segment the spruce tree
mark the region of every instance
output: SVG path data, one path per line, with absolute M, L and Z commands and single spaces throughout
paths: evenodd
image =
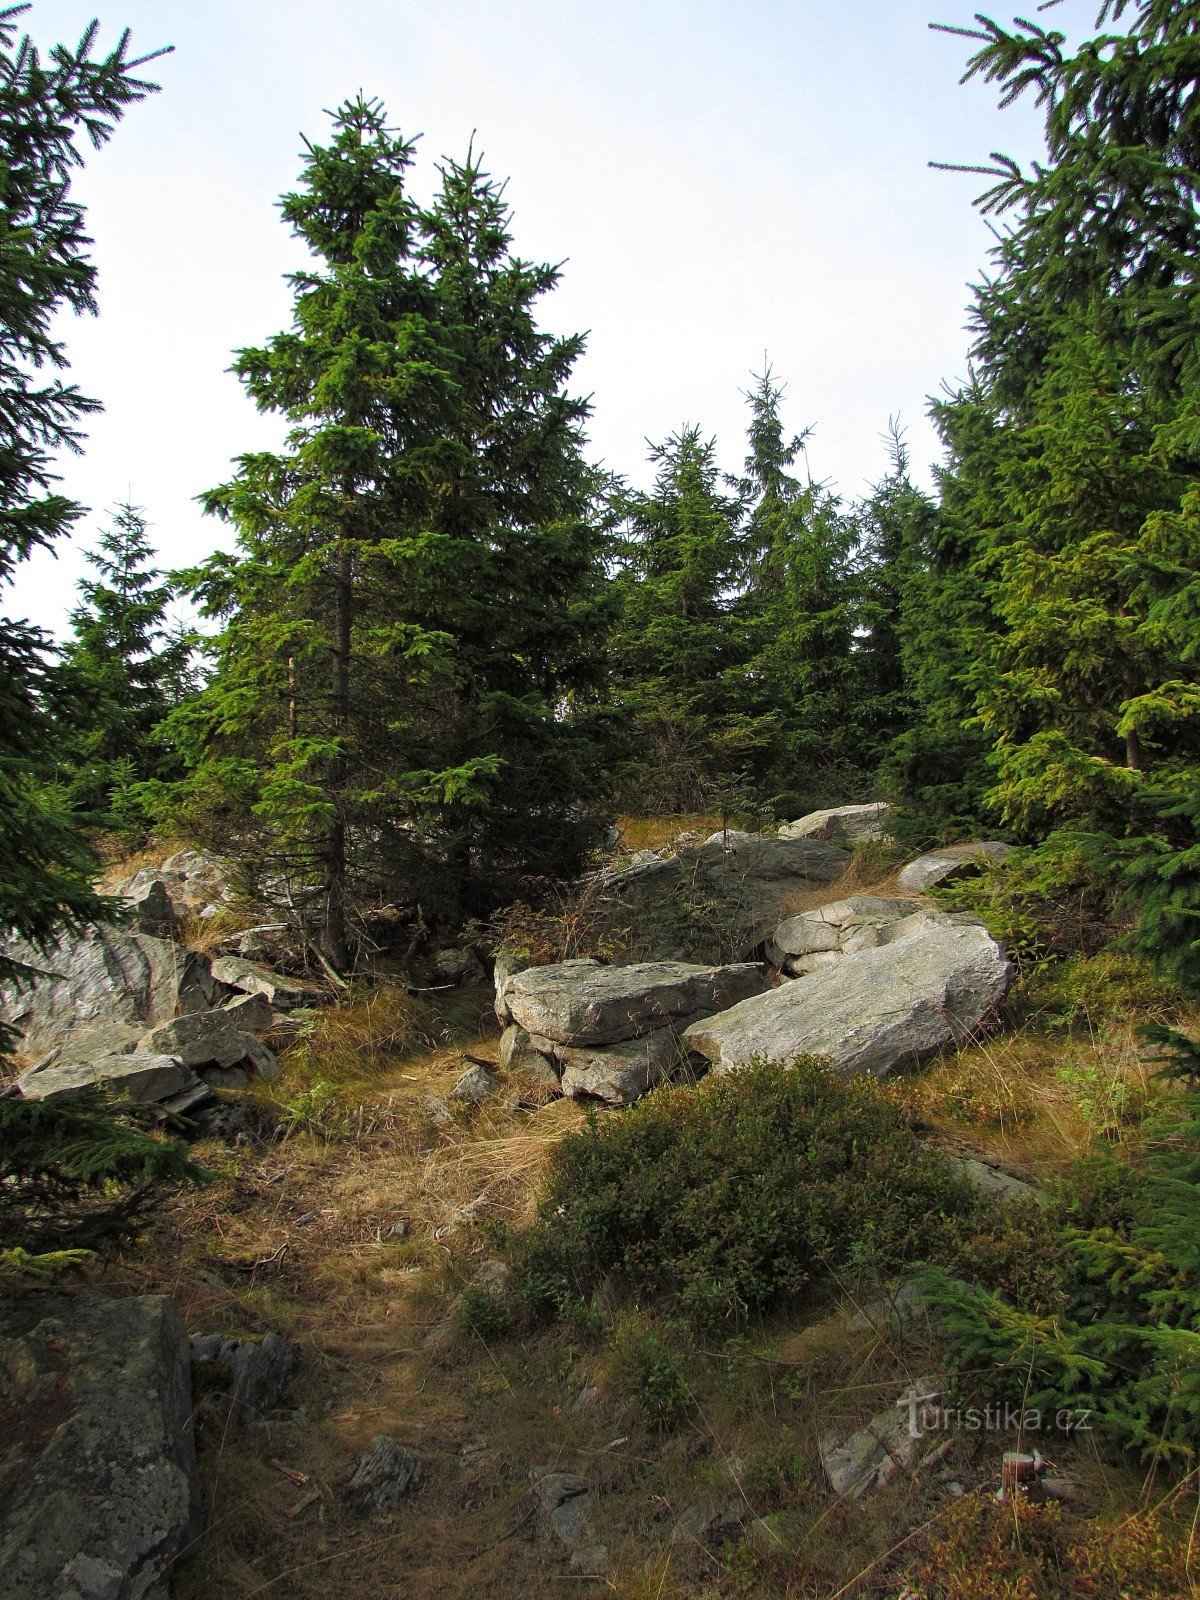
M 0 406 L 4 421 L 0 443 L 0 589 L 10 583 L 17 567 L 35 548 L 47 548 L 71 528 L 84 509 L 55 490 L 54 456 L 81 445 L 83 423 L 100 405 L 65 380 L 65 348 L 55 333 L 55 318 L 64 311 L 95 312 L 96 272 L 88 256 L 83 207 L 71 195 L 71 178 L 84 159 L 84 137 L 96 148 L 105 142 L 125 110 L 155 88 L 136 75 L 149 58 L 131 59 L 127 31 L 108 55 L 95 54 L 97 24 L 90 25 L 76 47 L 56 46 L 46 60 L 27 37 L 17 38 L 16 20 L 28 7 L 21 5 L 0 10 Z M 90 887 L 90 860 L 63 800 L 52 783 L 55 734 L 49 705 L 55 690 L 48 641 L 40 631 L 19 619 L 5 618 L 0 626 L 0 923 L 44 947 L 60 926 L 95 914 L 98 908 Z M 21 976 L 10 956 L 0 955 L 0 979 Z
M 129 830 L 143 821 L 136 786 L 173 777 L 171 753 L 157 729 L 186 690 L 191 647 L 185 635 L 170 626 L 168 612 L 175 592 L 154 566 L 144 513 L 129 503 L 119 506 L 95 549 L 85 555 L 99 577 L 80 581 L 81 602 L 70 616 L 74 636 L 65 651 L 64 676 L 74 695 L 59 722 L 67 744 L 59 759 L 66 773 L 68 794 L 75 805 L 98 824 Z
M 358 98 L 337 112 L 329 145 L 308 145 L 301 187 L 283 200 L 284 215 L 314 254 L 314 266 L 294 275 L 294 329 L 238 356 L 237 370 L 260 409 L 282 413 L 292 424 L 286 451 L 242 457 L 235 478 L 206 497 L 206 505 L 238 528 L 238 553 L 214 558 L 193 580 L 204 609 L 223 620 L 212 685 L 171 723 L 194 757 L 189 790 L 223 826 L 256 823 L 263 850 L 314 903 L 321 951 L 342 971 L 354 957 L 353 897 L 435 901 L 444 917 L 473 909 L 474 879 L 499 866 L 536 871 L 572 866 L 566 844 L 581 845 L 580 806 L 586 788 L 573 701 L 601 671 L 593 598 L 599 567 L 579 431 L 585 408 L 564 393 L 579 341 L 553 339 L 537 330 L 533 306 L 557 275 L 512 257 L 502 194 L 473 161 L 445 168 L 439 199 L 423 212 L 406 191 L 414 147 L 389 129 L 382 106 Z M 524 833 L 504 825 L 522 814 Z
M 860 752 L 854 733 L 850 667 L 858 606 L 852 563 L 858 535 L 853 518 L 823 485 L 793 472 L 808 435 L 786 438 L 780 413 L 784 391 L 767 366 L 748 398 L 751 413 L 745 474 L 740 486 L 745 509 L 743 582 L 736 610 L 747 642 L 737 675 L 738 729 L 747 749 L 753 751 L 753 771 L 779 808 L 793 813 L 857 787 Z
M 853 695 L 856 735 L 864 765 L 874 770 L 891 754 L 897 741 L 913 722 L 915 710 L 911 681 L 918 664 L 913 658 L 913 641 L 907 621 L 913 607 L 913 595 L 927 567 L 936 513 L 932 499 L 912 483 L 907 445 L 896 421 L 889 425 L 890 468 L 858 510 L 859 549 L 857 555 L 858 610 L 853 665 Z
M 715 441 L 703 437 L 697 426 L 687 426 L 650 451 L 658 472 L 651 492 L 627 494 L 621 503 L 625 522 L 618 587 L 620 613 L 612 644 L 617 701 L 633 725 L 636 777 L 645 804 L 679 813 L 704 806 L 712 779 L 737 767 L 747 745 L 732 723 L 728 676 L 741 661 L 741 632 L 733 613 L 735 586 L 742 558 L 737 543 L 740 501 L 728 492 L 715 459 Z
M 1006 101 L 1031 91 L 1045 108 L 1048 160 L 1025 171 L 1003 156 L 994 157 L 994 184 L 980 203 L 1007 223 L 974 304 L 976 378 L 939 410 L 953 452 L 946 505 L 962 534 L 943 591 L 957 584 L 957 683 L 961 735 L 991 741 L 992 806 L 1029 837 L 1051 826 L 1084 836 L 1092 859 L 1123 865 L 1147 945 L 1187 970 L 1193 965 L 1200 905 L 1197 715 L 1195 502 L 1200 471 L 1196 299 L 1200 158 L 1192 109 L 1199 14 L 1193 0 L 1109 0 L 1097 26 L 1115 26 L 1069 51 L 1063 34 L 1024 20 L 1006 30 L 984 16 L 969 34 L 979 45 L 968 69 L 998 83 Z

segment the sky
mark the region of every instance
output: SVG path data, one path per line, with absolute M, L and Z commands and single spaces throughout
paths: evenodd
M 63 635 L 84 553 L 121 500 L 143 507 L 163 567 L 183 567 L 232 542 L 231 530 L 203 515 L 194 497 L 227 479 L 240 452 L 272 447 L 282 437 L 279 419 L 258 414 L 228 369 L 234 352 L 288 326 L 292 301 L 285 275 L 305 261 L 276 208 L 299 174 L 302 135 L 321 141 L 331 108 L 360 90 L 380 98 L 404 135 L 421 135 L 413 187 L 422 199 L 433 191 L 439 158 L 463 155 L 473 136 L 493 175 L 507 179 L 517 253 L 562 264 L 561 285 L 541 305 L 546 329 L 589 334 L 574 388 L 591 396 L 590 453 L 636 484 L 650 481 L 646 446 L 693 422 L 717 439 L 721 464 L 735 472 L 744 458 L 745 392 L 767 358 L 786 385 L 785 422 L 796 433 L 810 425 L 809 470 L 851 499 L 885 472 L 888 419 L 900 418 L 918 478 L 929 483 L 939 444 L 927 417 L 928 397 L 967 373 L 969 286 L 984 268 L 991 235 L 972 205 L 983 179 L 930 169 L 930 161 L 983 162 L 994 148 L 1024 159 L 1041 152 L 1040 120 L 1032 104 L 999 111 L 986 83 L 959 84 L 970 42 L 929 30 L 929 20 L 968 26 L 979 0 L 331 0 L 35 0 L 23 23 L 40 46 L 76 39 L 94 14 L 110 44 L 127 25 L 138 53 L 175 45 L 151 70 L 162 92 L 129 110 L 108 146 L 88 159 L 73 188 L 86 207 L 99 279 L 99 317 L 63 320 L 72 380 L 104 404 L 82 455 L 62 462 L 63 488 L 89 508 L 70 540 L 26 563 L 2 607 Z M 1098 0 L 1065 0 L 1047 20 L 1068 32 L 1091 28 Z

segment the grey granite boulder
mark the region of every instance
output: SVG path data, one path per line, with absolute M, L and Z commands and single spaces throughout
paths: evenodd
M 683 1032 L 683 1044 L 707 1058 L 717 1070 L 730 1070 L 757 1058 L 782 1062 L 804 1053 L 824 1058 L 840 1073 L 869 1072 L 882 1077 L 903 1062 L 916 1061 L 947 1045 L 965 1042 L 986 1024 L 1008 992 L 1012 970 L 1001 947 L 979 926 L 948 924 L 909 939 L 843 957 L 835 964 L 689 1026 Z
M 266 996 L 260 993 L 240 994 L 220 1007 L 221 1014 L 231 1019 L 241 1031 L 251 1033 L 271 1032 L 278 1021 Z
M 849 953 L 885 942 L 884 930 L 894 922 L 907 918 L 920 909 L 920 903 L 906 897 L 852 896 L 824 906 L 811 909 L 786 919 L 777 928 L 767 944 L 767 955 L 778 965 L 786 965 L 793 972 L 795 959 L 832 951 Z
M 720 840 L 681 850 L 676 856 L 609 875 L 596 885 L 594 905 L 598 922 L 621 932 L 632 957 L 639 959 L 689 959 L 708 963 L 749 958 L 785 916 L 796 893 L 827 885 L 842 875 L 851 858 L 844 849 L 818 840 L 752 836 L 726 847 Z
M 958 846 L 942 848 L 924 855 L 905 866 L 896 879 L 900 888 L 915 892 L 922 892 L 936 885 L 979 873 L 989 866 L 1004 861 L 1012 852 L 1013 847 L 998 841 L 980 841 Z
M 212 964 L 213 977 L 231 989 L 248 994 L 262 994 L 274 1009 L 284 1011 L 301 1007 L 315 1007 L 327 1004 L 334 998 L 328 989 L 301 979 L 283 976 L 258 963 L 239 956 L 220 956 Z
M 18 1085 L 24 1099 L 44 1100 L 87 1088 L 103 1088 L 121 1099 L 140 1106 L 157 1104 L 202 1087 L 193 1069 L 170 1055 L 139 1050 L 132 1053 L 100 1056 L 92 1062 L 57 1062 L 28 1069 L 18 1077 Z
M 667 1027 L 641 1037 L 605 1046 L 557 1046 L 554 1057 L 562 1069 L 561 1085 L 563 1093 L 570 1098 L 596 1098 L 610 1105 L 627 1106 L 658 1083 L 684 1056 L 677 1031 Z
M 611 1044 L 650 1033 L 676 1021 L 719 1010 L 760 991 L 767 985 L 763 971 L 755 964 L 709 967 L 677 962 L 651 962 L 609 967 L 586 959 L 530 969 L 506 979 L 501 996 L 514 1021 L 528 1032 L 564 1045 Z
M 90 1029 L 118 1024 L 152 1026 L 182 1013 L 205 1010 L 228 995 L 213 978 L 208 957 L 165 940 L 124 928 L 102 925 L 65 935 L 43 955 L 17 938 L 4 940 L 5 956 L 34 968 L 39 975 L 21 990 L 10 986 L 0 992 L 0 1017 L 24 1034 L 23 1051 L 40 1057 Z
M 245 1061 L 254 1043 L 239 1027 L 235 1016 L 220 1009 L 210 1012 L 186 1015 L 160 1025 L 145 1035 L 139 1048 L 149 1052 L 173 1056 L 189 1067 L 198 1068 L 209 1066 L 230 1067 Z
M 836 843 L 857 842 L 882 839 L 886 836 L 886 818 L 892 807 L 884 801 L 817 810 L 780 827 L 778 831 L 780 837 L 787 839 L 813 839 Z
M 0 1600 L 166 1600 L 172 1569 L 200 1534 L 201 1510 L 191 1419 L 192 1401 L 187 1336 L 170 1301 L 156 1295 L 115 1300 L 85 1293 L 73 1298 L 24 1297 L 0 1317 L 0 1594 Z
M 395 1438 L 383 1434 L 374 1436 L 349 1481 L 346 1494 L 350 1507 L 358 1516 L 387 1516 L 395 1510 L 400 1501 L 419 1486 L 423 1477 L 421 1463 L 411 1450 Z

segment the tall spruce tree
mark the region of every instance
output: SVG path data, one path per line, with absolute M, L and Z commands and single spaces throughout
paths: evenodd
M 65 346 L 55 335 L 55 319 L 61 311 L 95 312 L 96 272 L 89 258 L 83 207 L 71 195 L 71 178 L 84 159 L 84 138 L 97 148 L 105 142 L 126 108 L 156 88 L 136 75 L 149 58 L 131 59 L 127 31 L 108 55 L 96 55 L 97 24 L 91 24 L 76 47 L 56 46 L 46 59 L 27 37 L 17 38 L 16 19 L 29 8 L 21 5 L 0 10 L 0 464 L 0 590 L 10 584 L 17 567 L 34 549 L 50 547 L 81 516 L 83 508 L 55 490 L 55 455 L 81 446 L 83 421 L 100 406 L 65 380 Z M 44 947 L 59 926 L 94 915 L 89 858 L 53 780 L 55 734 L 51 708 L 55 687 L 47 638 L 25 622 L 6 617 L 0 625 L 0 923 Z M 0 979 L 21 975 L 9 956 L 0 954 Z
M 580 344 L 539 332 L 533 306 L 557 276 L 511 256 L 503 197 L 474 162 L 447 166 L 436 204 L 425 213 L 406 192 L 414 147 L 389 129 L 381 105 L 358 98 L 338 111 L 329 145 L 308 145 L 301 187 L 283 201 L 283 211 L 316 260 L 295 277 L 294 329 L 238 356 L 237 370 L 260 409 L 283 413 L 292 425 L 286 452 L 242 457 L 236 477 L 205 500 L 238 528 L 238 553 L 215 558 L 193 581 L 204 608 L 224 621 L 212 684 L 172 725 L 195 754 L 189 790 L 214 805 L 226 825 L 253 816 L 266 849 L 304 891 L 317 889 L 320 948 L 338 970 L 352 963 L 351 897 L 422 895 L 437 864 L 444 915 L 476 907 L 473 876 L 506 850 L 509 866 L 570 869 L 563 839 L 582 844 L 583 774 L 572 694 L 585 694 L 603 665 L 596 643 L 598 538 L 589 519 L 591 480 L 582 459 L 580 425 L 586 408 L 563 391 Z M 490 810 L 494 819 L 525 813 L 524 835 L 493 825 L 488 852 L 474 820 Z
M 952 446 L 954 495 L 972 510 L 958 563 L 977 596 L 961 610 L 959 686 L 991 744 L 992 804 L 1031 836 L 1050 826 L 1086 833 L 1097 856 L 1125 862 L 1151 946 L 1189 967 L 1200 944 L 1200 817 L 1196 678 L 1198 559 L 1191 532 L 1200 470 L 1196 297 L 1200 152 L 1192 103 L 1200 49 L 1200 10 L 1192 0 L 1109 0 L 1097 25 L 1125 23 L 1067 50 L 1064 34 L 1023 20 L 1007 30 L 985 17 L 967 34 L 980 44 L 968 69 L 999 84 L 1006 101 L 1031 91 L 1045 108 L 1048 161 L 1025 171 L 1003 156 L 995 159 L 995 184 L 980 203 L 1007 222 L 974 305 L 976 381 L 940 409 Z
M 858 590 L 857 628 L 853 660 L 853 696 L 858 743 L 863 765 L 873 770 L 886 760 L 915 717 L 911 679 L 914 671 L 913 642 L 906 625 L 914 591 L 927 567 L 936 513 L 932 499 L 912 483 L 907 445 L 896 420 L 889 423 L 889 470 L 858 509 L 859 546 L 856 565 Z
M 836 799 L 848 781 L 847 769 L 858 764 L 851 695 L 851 656 L 856 624 L 856 596 L 852 560 L 857 538 L 854 520 L 824 486 L 793 472 L 809 434 L 786 438 L 780 410 L 784 391 L 767 366 L 748 398 L 751 415 L 742 496 L 745 507 L 743 583 L 737 609 L 747 646 L 737 674 L 738 725 L 758 779 L 782 810 L 803 810 L 827 797 Z
M 170 626 L 169 613 L 174 589 L 152 565 L 154 556 L 143 512 L 129 503 L 120 505 L 87 559 L 99 576 L 79 583 L 81 602 L 71 614 L 73 636 L 64 653 L 64 674 L 73 694 L 58 723 L 65 737 L 59 758 L 70 800 L 94 822 L 128 831 L 146 820 L 136 795 L 138 785 L 174 777 L 172 753 L 157 730 L 186 690 L 191 647 L 185 635 Z
M 621 611 L 612 642 L 616 696 L 634 728 L 634 787 L 651 807 L 683 812 L 704 806 L 711 780 L 736 769 L 745 756 L 746 742 L 731 721 L 729 677 L 742 657 L 741 631 L 732 611 L 741 560 L 737 537 L 741 502 L 728 492 L 715 457 L 715 441 L 703 437 L 697 426 L 687 426 L 650 451 L 658 472 L 650 493 L 625 495 L 622 505 L 625 527 L 617 589 Z

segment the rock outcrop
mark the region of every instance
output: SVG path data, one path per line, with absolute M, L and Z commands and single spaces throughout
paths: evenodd
M 795 974 L 831 963 L 824 961 L 812 963 L 808 958 L 829 953 L 850 953 L 884 942 L 884 929 L 922 909 L 917 901 L 895 897 L 853 896 L 785 919 L 774 931 L 766 945 L 767 956 L 776 964 Z
M 900 887 L 911 892 L 920 893 L 938 884 L 949 882 L 984 871 L 988 866 L 1002 862 L 1011 854 L 1013 847 L 998 841 L 979 841 L 958 846 L 946 847 L 923 855 L 904 867 L 898 875 L 897 882 Z
M 528 969 L 506 980 L 501 994 L 514 1021 L 529 1033 L 566 1046 L 611 1044 L 638 1037 L 699 1013 L 718 1011 L 766 987 L 761 968 L 751 963 L 714 967 L 666 961 L 609 966 L 587 959 Z
M 756 1058 L 781 1061 L 803 1054 L 826 1058 L 839 1073 L 869 1072 L 882 1077 L 902 1063 L 919 1060 L 945 1046 L 964 1043 L 986 1025 L 1007 993 L 1012 971 L 1002 949 L 982 927 L 948 920 L 915 936 L 839 958 L 835 963 L 685 1028 L 683 1043 L 706 1058 L 716 1070 L 732 1070 Z
M 713 968 L 673 961 L 610 966 L 588 959 L 523 970 L 502 979 L 496 1011 L 513 1019 L 501 1042 L 501 1067 L 510 1072 L 519 1066 L 527 1073 L 532 1056 L 552 1066 L 567 1097 L 593 1097 L 615 1105 L 627 1105 L 663 1079 L 684 1056 L 679 1044 L 679 1031 L 692 1020 L 765 990 L 767 979 L 760 965 L 745 963 Z
M 886 819 L 892 808 L 886 801 L 817 810 L 782 826 L 778 829 L 779 837 L 787 839 L 812 839 L 835 843 L 854 843 L 878 840 L 886 837 Z
M 835 882 L 849 863 L 848 851 L 815 839 L 786 839 L 752 835 L 725 844 L 720 837 L 666 859 L 656 860 L 609 875 L 596 884 L 594 901 L 598 918 L 627 937 L 631 958 L 649 960 L 739 961 L 749 959 L 785 915 L 794 895 Z
M 201 1513 L 191 1421 L 192 1405 L 188 1339 L 170 1301 L 156 1295 L 116 1300 L 86 1293 L 73 1298 L 31 1299 L 9 1309 L 0 1323 L 0 1406 L 5 1418 L 0 1445 L 0 1600 L 166 1600 L 170 1569 L 199 1534 Z
M 208 957 L 157 937 L 120 927 L 101 925 L 63 936 L 44 956 L 17 938 L 6 940 L 5 954 L 42 974 L 29 989 L 0 991 L 0 1017 L 24 1034 L 23 1049 L 28 1055 L 43 1056 L 55 1049 L 78 1051 L 80 1034 L 121 1023 L 142 1032 L 179 1014 L 207 1010 L 229 994 L 214 980 Z

